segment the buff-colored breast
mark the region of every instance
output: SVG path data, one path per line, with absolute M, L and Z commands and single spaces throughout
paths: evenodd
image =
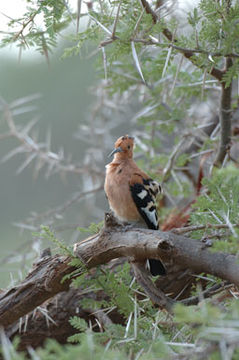
M 130 190 L 130 186 L 132 177 L 137 170 L 140 171 L 135 163 L 131 160 L 132 161 L 124 161 L 115 163 L 113 162 L 107 165 L 106 167 L 105 190 L 109 203 L 111 209 L 119 220 L 123 221 L 132 222 L 141 221 L 142 219 L 132 198 Z

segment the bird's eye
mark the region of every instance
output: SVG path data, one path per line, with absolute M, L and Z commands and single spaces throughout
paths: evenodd
M 130 149 L 130 145 L 128 145 L 128 149 Z

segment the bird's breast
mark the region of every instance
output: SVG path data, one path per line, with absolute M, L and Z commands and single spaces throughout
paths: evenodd
M 131 176 L 129 172 L 121 164 L 117 165 L 108 164 L 106 167 L 105 190 L 109 203 L 111 209 L 119 220 L 124 221 L 131 222 L 140 221 L 141 217 L 133 200 L 131 194 L 129 185 Z

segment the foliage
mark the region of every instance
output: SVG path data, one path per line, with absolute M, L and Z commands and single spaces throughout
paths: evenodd
M 214 174 L 210 179 L 206 178 L 203 179 L 203 184 L 205 187 L 204 194 L 198 197 L 196 202 L 193 206 L 195 210 L 191 216 L 191 223 L 195 225 L 205 225 L 205 229 L 196 231 L 193 234 L 198 238 L 205 238 L 209 237 L 214 239 L 213 244 L 213 250 L 225 251 L 231 253 L 237 253 L 238 249 L 239 233 L 238 229 L 239 223 L 239 204 L 237 200 L 239 197 L 239 186 L 238 181 L 239 173 L 239 169 L 235 167 L 232 164 L 223 169 L 215 170 Z M 221 224 L 226 224 L 226 226 L 220 228 Z
M 33 233 L 33 236 L 43 239 L 45 239 L 57 245 L 58 253 L 59 251 L 64 255 L 68 256 L 72 259 L 68 262 L 70 266 L 77 268 L 71 272 L 72 273 L 66 275 L 62 278 L 62 282 L 66 281 L 64 280 L 75 278 L 81 276 L 86 273 L 87 273 L 87 269 L 85 265 L 80 259 L 75 257 L 71 248 L 66 246 L 66 245 L 56 238 L 54 232 L 50 230 L 51 229 L 47 226 L 43 226 L 42 224 L 41 228 L 41 232 L 39 233 Z M 91 224 L 91 227 L 95 228 L 98 225 L 94 224 Z
M 212 341 L 219 344 L 222 340 L 222 334 L 224 334 L 224 338 L 227 343 L 233 343 L 235 339 L 233 334 L 233 332 L 238 333 L 238 318 L 239 312 L 238 301 L 234 300 L 229 303 L 225 306 L 223 310 L 214 305 L 208 304 L 203 301 L 200 307 L 196 306 L 185 307 L 181 305 L 177 305 L 175 309 L 175 320 L 179 323 L 183 321 L 189 329 L 188 329 L 191 335 L 192 341 L 198 342 L 199 341 L 204 341 L 209 343 Z
M 57 245 L 58 249 L 60 249 L 64 255 L 73 256 L 73 254 L 71 250 L 64 244 L 56 238 L 54 232 L 50 230 L 51 229 L 47 226 L 42 225 L 41 228 L 41 232 L 37 233 L 38 232 L 33 233 L 33 236 L 38 237 L 42 239 L 45 239 Z
M 103 226 L 103 221 L 102 221 L 97 224 L 93 223 L 90 224 L 88 228 L 86 228 L 78 227 L 78 230 L 83 233 L 86 233 L 95 234 L 99 232 Z
M 88 292 L 93 290 L 94 291 L 104 291 L 108 298 L 99 302 L 94 300 L 86 299 L 81 301 L 82 308 L 90 306 L 93 309 L 98 309 L 102 307 L 116 307 L 121 314 L 126 317 L 133 311 L 133 287 L 129 293 L 129 287 L 131 282 L 131 278 L 129 275 L 129 266 L 125 265 L 122 269 L 117 269 L 117 273 L 113 273 L 106 269 L 98 268 L 96 272 L 94 277 L 85 276 L 81 276 L 73 280 L 74 286 L 84 288 L 84 291 Z
M 57 45 L 57 36 L 60 31 L 68 26 L 72 19 L 67 10 L 63 1 L 51 0 L 35 1 L 31 0 L 27 0 L 27 11 L 19 18 L 10 20 L 8 25 L 11 30 L 3 38 L 1 46 L 7 46 L 14 42 L 15 42 L 20 49 L 26 49 L 30 47 L 35 47 L 43 56 L 44 54 L 48 60 L 48 52 Z M 41 26 L 39 24 L 42 18 L 43 20 Z

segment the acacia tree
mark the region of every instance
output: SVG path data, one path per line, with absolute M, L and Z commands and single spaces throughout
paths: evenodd
M 185 17 L 162 1 L 150 2 L 146 0 L 128 1 L 97 1 L 88 3 L 84 13 L 79 0 L 77 14 L 73 13 L 66 2 L 47 1 L 30 2 L 28 12 L 20 19 L 12 20 L 9 25 L 13 29 L 3 41 L 4 46 L 16 41 L 22 51 L 26 45 L 37 46 L 49 62 L 49 49 L 55 46 L 58 33 L 72 22 L 76 21 L 76 34 L 70 38 L 76 44 L 64 50 L 63 57 L 78 55 L 85 43 L 97 57 L 96 65 L 103 77 L 98 86 L 100 106 L 94 123 L 96 138 L 98 129 L 105 127 L 105 140 L 109 135 L 109 130 L 119 125 L 114 119 L 114 112 L 135 103 L 138 108 L 130 119 L 130 125 L 137 137 L 138 162 L 154 177 L 163 183 L 164 194 L 159 201 L 161 228 L 165 232 L 124 228 L 108 215 L 102 230 L 95 224 L 89 229 L 97 233 L 82 243 L 75 245 L 73 258 L 72 251 L 59 244 L 67 254 L 60 257 L 45 253 L 25 280 L 18 286 L 1 294 L 0 301 L 0 321 L 7 333 L 2 333 L 3 353 L 21 357 L 7 340 L 17 335 L 16 322 L 21 317 L 19 350 L 28 348 L 29 356 L 48 356 L 52 353 L 63 358 L 63 349 L 69 358 L 85 353 L 89 356 L 145 359 L 154 358 L 190 359 L 194 358 L 236 358 L 238 349 L 237 345 L 239 309 L 237 301 L 238 271 L 237 257 L 238 249 L 238 194 L 238 144 L 238 89 L 237 85 L 239 49 L 239 5 L 229 0 L 201 0 Z M 23 129 L 16 126 L 11 105 L 2 102 L 7 130 L 0 138 L 16 137 L 20 144 L 7 158 L 22 152 L 27 155 L 21 170 L 34 161 L 36 170 L 47 164 L 49 174 L 57 172 L 75 172 L 81 174 L 84 180 L 97 179 L 95 187 L 76 195 L 73 201 L 77 201 L 87 194 L 102 191 L 102 167 L 95 163 L 85 166 L 69 163 L 62 154 L 52 153 L 47 144 L 40 144 L 31 137 L 31 124 Z M 167 276 L 153 282 L 139 262 L 153 255 L 162 258 L 167 268 Z M 79 345 L 64 347 L 52 341 L 35 353 L 35 348 L 43 343 L 47 335 L 64 344 L 69 335 L 71 340 Z M 72 199 L 61 207 L 47 214 L 48 221 L 43 224 L 54 226 L 54 214 L 71 205 Z M 43 227 L 38 235 L 57 241 L 49 228 Z M 98 267 L 114 258 L 130 258 L 132 268 L 123 260 L 118 260 L 105 267 Z M 45 26 L 43 31 L 36 27 L 35 18 L 43 14 Z M 42 218 L 30 218 L 31 225 L 38 229 Z M 86 17 L 87 24 L 82 32 L 79 25 Z M 45 306 L 44 310 L 38 306 L 56 294 Z M 69 289 L 71 282 L 77 287 Z M 132 281 L 132 271 L 137 282 Z

